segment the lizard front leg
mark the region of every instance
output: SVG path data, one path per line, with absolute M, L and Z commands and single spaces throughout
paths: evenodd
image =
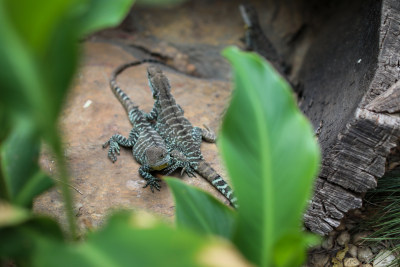
M 155 177 L 154 176 L 150 174 L 150 167 L 146 165 L 144 165 L 139 168 L 139 174 L 148 182 L 142 187 L 145 188 L 149 185 L 151 190 L 154 194 L 154 188 L 159 191 L 160 191 L 161 186 L 159 185 L 160 179 Z
M 137 131 L 133 128 L 130 133 L 129 138 L 127 138 L 119 134 L 116 134 L 111 137 L 108 141 L 103 144 L 103 148 L 105 148 L 109 145 L 111 146 L 110 147 L 108 151 L 108 156 L 111 160 L 114 163 L 117 159 L 117 153 L 119 156 L 120 152 L 120 148 L 119 145 L 126 147 L 133 147 L 136 142 L 137 138 Z

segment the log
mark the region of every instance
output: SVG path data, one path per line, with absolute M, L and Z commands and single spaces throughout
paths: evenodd
M 341 220 L 348 211 L 362 206 L 362 198 L 365 192 L 376 187 L 378 179 L 385 173 L 385 164 L 391 150 L 397 145 L 400 135 L 400 1 L 396 0 L 371 1 L 354 1 L 350 7 L 342 5 L 323 27 L 311 46 L 304 60 L 299 77 L 300 107 L 319 131 L 319 139 L 323 156 L 320 173 L 315 185 L 314 195 L 304 216 L 304 221 L 307 228 L 321 235 L 326 235 L 339 225 Z

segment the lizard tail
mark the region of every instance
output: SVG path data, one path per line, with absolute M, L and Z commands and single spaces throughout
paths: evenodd
M 135 61 L 120 65 L 113 72 L 111 76 L 110 82 L 110 86 L 114 94 L 118 99 L 121 103 L 129 115 L 131 116 L 132 111 L 134 111 L 138 110 L 138 105 L 135 104 L 129 97 L 118 85 L 116 81 L 117 76 L 126 69 L 130 67 L 139 65 L 145 63 L 158 63 L 163 64 L 162 62 L 152 59 L 142 59 L 144 60 Z
M 198 161 L 197 162 L 197 167 L 196 172 L 197 172 L 203 177 L 209 181 L 212 185 L 228 199 L 230 203 L 234 208 L 238 208 L 237 200 L 232 189 L 220 175 L 205 161 L 204 160 L 200 160 Z

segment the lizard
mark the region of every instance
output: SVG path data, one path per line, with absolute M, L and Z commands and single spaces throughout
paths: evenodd
M 180 153 L 174 151 L 175 158 L 170 155 L 165 143 L 161 136 L 156 132 L 137 105 L 131 100 L 127 94 L 122 91 L 116 82 L 116 76 L 131 65 L 121 65 L 113 72 L 110 81 L 110 85 L 111 89 L 126 111 L 133 126 L 128 138 L 118 134 L 113 135 L 108 141 L 104 143 L 103 148 L 110 146 L 108 152 L 108 156 L 113 163 L 117 160 L 116 154 L 120 153 L 120 146 L 132 148 L 133 157 L 142 165 L 139 169 L 139 173 L 147 182 L 144 187 L 150 186 L 151 191 L 154 192 L 154 188 L 159 191 L 161 187 L 159 184 L 160 179 L 153 176 L 150 172 L 163 169 L 174 164 L 175 159 L 180 160 L 184 160 Z
M 264 33 L 260 25 L 257 13 L 255 9 L 252 5 L 248 4 L 239 5 L 239 9 L 244 22 L 246 31 L 245 34 L 245 44 L 247 49 L 256 52 L 266 59 L 270 61 L 275 68 L 282 74 L 286 74 L 288 71 L 288 67 L 280 56 L 271 42 Z
M 204 159 L 200 150 L 202 139 L 209 142 L 216 142 L 216 136 L 208 129 L 193 127 L 189 120 L 184 117 L 184 111 L 176 102 L 171 93 L 171 87 L 168 79 L 163 73 L 159 67 L 155 66 L 151 66 L 147 68 L 149 85 L 151 89 L 155 101 L 152 111 L 145 115 L 149 121 L 155 121 L 155 128 L 165 141 L 170 150 L 173 149 L 181 151 L 188 161 L 182 162 L 177 162 L 169 171 L 181 166 L 189 172 L 195 171 L 208 181 L 220 192 L 228 199 L 233 207 L 238 207 L 237 200 L 231 188 L 225 181 Z

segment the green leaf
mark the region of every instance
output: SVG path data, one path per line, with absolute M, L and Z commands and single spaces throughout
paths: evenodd
M 38 166 L 39 146 L 39 141 L 37 131 L 32 123 L 24 120 L 20 120 L 9 136 L 5 141 L 0 151 L 2 162 L 1 160 L 2 179 L 1 184 L 4 186 L 1 197 L 13 203 L 28 207 L 31 205 L 34 197 L 50 187 L 54 184 L 51 179 L 41 172 Z
M 176 209 L 176 222 L 179 227 L 191 229 L 202 234 L 215 234 L 226 238 L 231 239 L 234 228 L 235 218 L 235 213 L 225 205 L 209 194 L 197 188 L 189 186 L 178 180 L 173 178 L 166 178 L 165 180 L 172 190 L 175 199 Z
M 40 242 L 45 242 L 48 244 L 61 244 L 63 241 L 63 234 L 58 224 L 52 219 L 44 217 L 33 217 L 29 214 L 28 220 L 20 221 L 20 224 L 9 225 L 9 227 L 0 227 L 0 234 L 1 238 L 0 247 L 0 259 L 13 259 L 17 266 L 31 266 L 36 257 Z
M 1 148 L 3 157 L 1 164 L 0 186 L 2 186 L 0 196 L 22 205 L 29 205 L 33 196 L 49 186 L 49 179 L 37 169 L 37 152 L 40 138 L 50 145 L 56 155 L 61 179 L 64 199 L 72 234 L 74 234 L 71 197 L 67 185 L 67 174 L 64 162 L 62 149 L 57 127 L 57 119 L 62 109 L 66 94 L 75 73 L 79 57 L 78 41 L 85 35 L 106 26 L 113 26 L 119 23 L 128 10 L 133 0 L 108 1 L 104 0 L 53 0 L 24 1 L 2 0 L 0 4 L 0 62 L 0 113 L 0 121 L 6 123 L 7 128 L 0 130 L 0 140 L 6 139 L 7 129 L 19 124 L 21 120 L 31 122 L 33 137 L 24 136 L 33 142 L 24 142 L 26 151 L 13 141 L 8 140 L 7 148 Z M 19 150 L 14 153 L 13 148 Z M 29 178 L 33 179 L 27 183 Z
M 134 2 L 134 0 L 115 0 L 111 1 L 107 0 L 88 0 L 84 5 L 80 6 L 80 12 L 81 12 L 79 25 L 81 26 L 76 30 L 79 30 L 79 34 L 83 36 L 88 34 L 99 30 L 105 28 L 117 26 L 125 16 L 126 16 Z
M 108 222 L 105 228 L 89 235 L 85 241 L 79 244 L 64 244 L 60 242 L 50 242 L 44 239 L 38 241 L 33 266 L 94 266 L 98 267 L 129 266 L 172 266 L 176 267 L 197 266 L 211 266 L 207 263 L 213 255 L 213 251 L 222 251 L 220 257 L 240 258 L 233 247 L 222 241 L 198 235 L 188 231 L 174 229 L 157 221 L 153 216 L 144 213 L 133 216 L 127 213 L 121 213 L 112 217 Z M 212 266 L 228 266 L 217 263 Z M 242 264 L 237 266 L 246 266 L 242 259 Z
M 30 217 L 28 211 L 24 209 L 20 208 L 16 206 L 12 206 L 12 205 L 6 202 L 2 201 L 0 201 L 0 228 L 10 226 L 16 225 L 25 221 Z
M 144 6 L 148 6 L 152 7 L 153 6 L 158 8 L 161 7 L 169 7 L 176 6 L 183 3 L 187 1 L 188 0 L 137 0 L 137 5 Z
M 289 233 L 301 233 L 302 216 L 311 193 L 313 181 L 317 173 L 319 161 L 319 149 L 311 125 L 297 107 L 289 86 L 283 78 L 275 71 L 271 65 L 254 53 L 242 52 L 235 47 L 224 49 L 223 54 L 230 62 L 233 68 L 235 87 L 232 100 L 223 122 L 219 143 L 230 176 L 235 189 L 239 204 L 238 217 L 238 228 L 234 239 L 235 243 L 249 260 L 261 266 L 273 266 L 273 252 L 276 245 Z M 300 253 L 306 252 L 302 246 Z

